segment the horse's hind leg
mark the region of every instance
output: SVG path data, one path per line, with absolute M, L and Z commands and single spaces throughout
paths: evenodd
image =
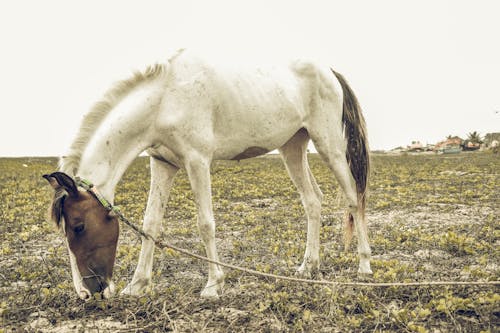
M 309 168 L 307 157 L 307 145 L 309 138 L 306 130 L 302 129 L 293 136 L 285 145 L 279 149 L 286 167 L 291 178 L 300 193 L 302 203 L 306 213 L 308 224 L 306 248 L 303 262 L 298 270 L 299 274 L 310 277 L 313 274 L 318 272 L 320 263 L 319 252 L 320 213 L 321 209 L 322 194 Z
M 215 224 L 212 207 L 211 187 L 210 178 L 210 160 L 200 157 L 194 157 L 185 163 L 187 172 L 195 198 L 198 211 L 198 225 L 200 234 L 205 246 L 207 257 L 214 261 L 219 261 L 215 241 Z M 224 274 L 221 268 L 217 265 L 213 263 L 208 263 L 209 267 L 208 280 L 207 284 L 201 293 L 201 297 L 210 298 L 218 297 L 218 291 L 223 288 L 224 280 Z
M 164 219 L 166 206 L 175 175 L 178 168 L 172 165 L 153 158 L 150 159 L 151 167 L 151 180 L 150 191 L 146 210 L 144 220 L 143 230 L 152 236 L 156 238 L 158 234 L 161 223 Z M 153 261 L 154 245 L 153 241 L 148 239 L 143 238 L 141 250 L 138 263 L 132 280 L 122 292 L 122 294 L 134 295 L 138 295 L 142 293 L 147 289 L 151 282 Z
M 322 126 L 323 131 L 310 131 L 310 135 L 317 150 L 333 172 L 338 182 L 344 193 L 348 203 L 348 212 L 352 216 L 358 240 L 358 252 L 360 259 L 358 273 L 368 274 L 372 273 L 370 266 L 371 249 L 368 240 L 367 228 L 365 219 L 364 208 L 359 206 L 356 188 L 356 184 L 349 167 L 346 156 L 345 140 L 343 136 L 342 128 L 329 129 Z

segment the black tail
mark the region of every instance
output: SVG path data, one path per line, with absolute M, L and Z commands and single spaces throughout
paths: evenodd
M 362 114 L 361 108 L 354 93 L 343 76 L 332 69 L 333 74 L 335 75 L 341 86 L 343 91 L 343 112 L 342 119 L 344 127 L 344 133 L 347 140 L 347 147 L 346 156 L 351 172 L 356 183 L 359 210 L 362 215 L 361 218 L 364 222 L 364 214 L 366 206 L 366 197 L 370 167 L 370 159 L 365 120 Z M 344 238 L 346 248 L 348 247 L 352 237 L 353 221 L 352 217 L 349 213 L 346 217 L 345 235 Z

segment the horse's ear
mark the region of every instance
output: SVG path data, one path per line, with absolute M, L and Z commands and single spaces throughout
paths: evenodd
M 65 191 L 67 192 L 69 196 L 73 196 L 74 197 L 78 196 L 78 189 L 73 179 L 68 175 L 62 172 L 55 172 L 48 175 L 43 175 L 43 179 L 44 177 L 54 189 L 56 192 Z

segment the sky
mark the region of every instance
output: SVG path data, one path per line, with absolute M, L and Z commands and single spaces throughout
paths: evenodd
M 468 132 L 477 131 L 481 134 L 500 131 L 500 1 L 421 0 L 287 1 L 258 0 L 248 1 L 152 1 L 119 1 L 19 0 L 0 1 L 0 156 L 61 156 L 66 152 L 83 116 L 115 81 L 126 78 L 134 71 L 143 69 L 149 64 L 165 61 L 169 54 L 181 47 L 191 47 L 223 53 L 236 49 L 248 54 L 268 52 L 270 56 L 289 58 L 296 54 L 307 55 L 328 63 L 347 78 L 361 103 L 367 124 L 371 149 L 389 149 L 419 140 L 424 143 L 435 143 L 450 135 L 466 137 Z

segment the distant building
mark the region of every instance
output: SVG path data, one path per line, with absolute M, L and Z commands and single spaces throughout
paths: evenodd
M 468 140 L 465 140 L 463 144 L 463 149 L 467 151 L 470 151 L 479 150 L 481 146 L 481 144 L 476 142 L 472 142 Z
M 450 137 L 443 141 L 437 143 L 434 148 L 435 151 L 439 151 L 444 152 L 449 151 L 456 152 L 460 151 L 463 144 L 464 140 L 457 136 L 453 136 L 455 137 Z
M 390 154 L 399 154 L 407 151 L 406 150 L 404 147 L 400 146 L 395 148 L 394 148 L 389 151 Z
M 435 145 L 433 144 L 427 144 L 425 148 L 426 151 L 433 151 L 435 149 Z
M 497 133 L 490 133 L 486 134 L 483 141 L 486 148 L 491 148 L 492 145 L 494 141 L 500 142 L 500 132 L 495 132 Z
M 458 148 L 463 145 L 464 140 L 458 136 L 453 136 L 451 137 L 446 139 L 446 140 L 438 142 L 434 147 L 434 150 L 442 150 L 448 148 Z
M 407 148 L 408 151 L 415 152 L 419 152 L 424 151 L 424 147 L 422 143 L 419 141 L 412 141 L 411 146 L 410 144 Z

